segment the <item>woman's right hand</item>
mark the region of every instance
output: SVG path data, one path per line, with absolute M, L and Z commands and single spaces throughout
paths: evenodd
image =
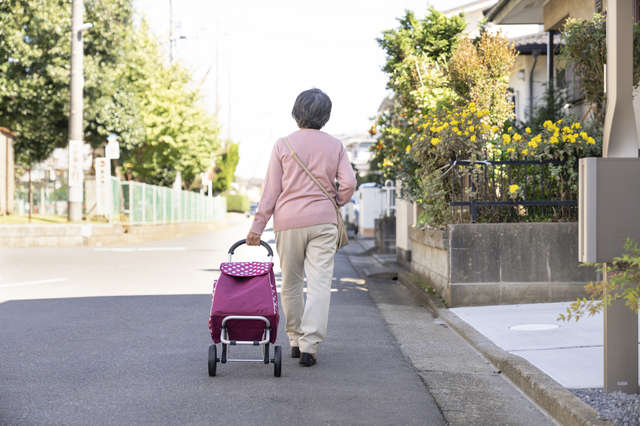
M 260 245 L 260 239 L 261 235 L 253 232 L 249 232 L 246 238 L 246 244 L 250 246 L 256 246 Z

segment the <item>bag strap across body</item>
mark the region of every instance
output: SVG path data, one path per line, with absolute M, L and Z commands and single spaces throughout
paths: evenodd
M 322 191 L 324 194 L 332 203 L 337 212 L 339 211 L 339 208 L 334 200 L 325 188 L 309 170 L 298 156 L 287 138 L 284 139 L 284 140 L 290 151 L 292 156 L 296 162 L 300 165 L 305 172 L 314 182 Z

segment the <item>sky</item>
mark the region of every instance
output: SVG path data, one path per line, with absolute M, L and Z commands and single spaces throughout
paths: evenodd
M 442 11 L 468 2 L 463 0 L 325 0 L 321 2 L 302 0 L 235 0 L 231 1 L 193 0 L 172 0 L 175 35 L 182 38 L 176 41 L 174 57 L 192 71 L 194 84 L 201 87 L 205 108 L 211 112 L 218 112 L 223 137 L 229 137 L 240 144 L 240 162 L 235 175 L 243 177 L 263 177 L 273 144 L 277 139 L 298 129 L 290 114 L 294 100 L 301 91 L 314 87 L 319 88 L 329 95 L 333 104 L 331 119 L 323 130 L 334 135 L 365 134 L 371 124 L 371 120 L 387 92 L 385 88 L 386 78 L 381 69 L 385 56 L 375 40 L 383 30 L 397 27 L 396 19 L 408 8 L 423 18 L 430 4 Z M 136 9 L 146 16 L 152 29 L 169 52 L 170 0 L 135 0 Z

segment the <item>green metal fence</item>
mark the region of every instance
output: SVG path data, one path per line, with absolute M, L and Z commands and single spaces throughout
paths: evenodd
M 222 196 L 212 197 L 189 191 L 178 190 L 132 181 L 120 182 L 119 188 L 114 189 L 114 217 L 125 215 L 129 224 L 159 224 L 185 222 L 208 222 L 222 219 L 226 213 L 226 201 Z M 117 198 L 115 192 L 118 192 Z

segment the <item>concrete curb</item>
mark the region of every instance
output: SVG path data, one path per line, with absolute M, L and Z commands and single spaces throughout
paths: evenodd
M 509 353 L 500 348 L 445 307 L 441 300 L 420 284 L 421 280 L 417 275 L 407 271 L 399 271 L 399 280 L 413 291 L 435 314 L 443 320 L 472 346 L 485 357 L 528 396 L 551 415 L 554 419 L 564 425 L 612 425 L 608 422 L 600 419 L 596 411 L 550 377 L 523 358 Z

